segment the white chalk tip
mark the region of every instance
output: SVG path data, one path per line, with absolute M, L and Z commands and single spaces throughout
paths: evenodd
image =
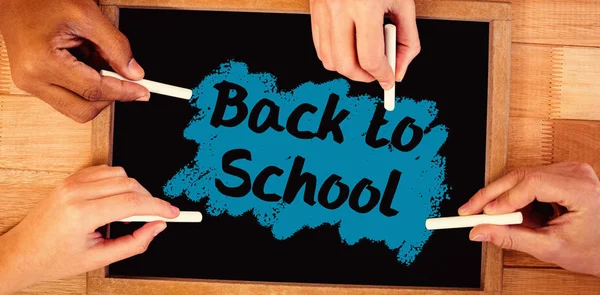
M 523 220 L 523 216 L 521 212 L 514 212 L 514 213 L 491 215 L 484 214 L 461 216 L 444 217 L 427 219 L 424 226 L 429 230 L 446 229 L 461 228 L 474 227 L 482 224 L 505 225 L 511 225 L 522 224 Z
M 170 219 L 158 216 L 146 215 L 132 216 L 118 221 L 121 222 L 148 222 L 160 220 L 167 222 L 193 223 L 197 223 L 201 222 L 203 217 L 201 212 L 195 211 L 181 211 L 178 217 Z

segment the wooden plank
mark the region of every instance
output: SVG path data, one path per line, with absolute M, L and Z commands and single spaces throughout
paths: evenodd
M 26 95 L 27 93 L 23 91 L 16 87 L 12 81 L 8 56 L 7 50 L 1 32 L 0 35 L 0 94 L 9 94 Z
M 297 13 L 309 13 L 309 0 L 275 0 L 267 1 L 245 0 L 230 1 L 224 0 L 121 0 L 99 0 L 100 5 L 113 5 L 126 8 L 147 8 L 194 9 L 228 11 L 280 12 Z M 493 3 L 493 2 L 454 0 L 455 1 L 441 0 L 416 0 L 416 13 L 418 17 L 425 18 L 435 18 L 469 20 L 480 20 L 484 21 L 497 20 L 510 20 L 511 16 L 509 3 Z
M 231 295 L 268 294 L 305 295 L 337 294 L 352 295 L 364 294 L 377 295 L 401 295 L 405 294 L 418 295 L 429 295 L 482 294 L 475 290 L 426 289 L 422 288 L 416 289 L 394 288 L 390 289 L 379 287 L 335 286 L 321 286 L 301 284 L 283 284 L 209 281 L 189 280 L 164 280 L 144 279 L 102 278 L 88 277 L 88 294 L 140 294 L 149 295 L 176 294 L 180 295 L 193 294 L 226 294 Z
M 528 43 L 565 45 L 596 46 L 600 46 L 600 3 L 596 0 L 512 0 L 513 26 L 513 42 Z
M 26 96 L 0 95 L 0 168 L 9 168 L 29 170 L 38 170 L 72 172 L 89 165 L 91 157 L 91 145 L 90 141 L 91 131 L 91 123 L 80 124 L 55 111 L 52 107 L 37 98 Z
M 59 182 L 68 176 L 68 173 L 60 172 L 30 171 L 32 170 L 18 170 L 0 169 L 0 208 L 0 235 L 6 232 L 20 222 L 35 205 L 42 199 L 48 196 Z
M 556 118 L 563 119 L 600 120 L 600 100 L 596 98 L 600 90 L 600 48 L 562 47 L 526 44 L 514 44 L 512 52 L 511 107 L 511 116 L 548 119 Z
M 560 81 L 559 72 L 562 59 L 559 52 L 556 48 L 550 46 L 526 44 L 513 44 L 512 48 L 511 91 L 511 117 L 519 117 L 549 119 L 555 117 L 559 104 L 559 98 L 556 91 Z
M 563 119 L 596 120 L 600 120 L 600 100 L 598 96 L 600 92 L 600 48 L 590 48 L 564 47 L 559 49 L 562 57 L 560 72 L 560 82 L 557 86 L 556 93 L 560 101 L 560 105 L 557 109 L 556 117 Z
M 600 278 L 568 272 L 561 269 L 546 269 L 524 268 L 504 268 L 504 275 L 503 294 L 509 295 L 514 294 L 529 294 L 533 295 L 537 294 L 550 295 L 555 294 L 559 295 L 572 294 L 578 294 L 582 295 L 591 294 L 598 294 L 600 287 Z
M 506 172 L 507 164 L 509 112 L 509 98 L 511 38 L 510 21 L 493 21 L 490 26 L 490 44 L 489 63 L 488 101 L 486 147 L 486 175 L 485 180 L 486 184 L 500 177 Z M 487 292 L 499 292 L 502 287 L 502 249 L 490 243 L 485 243 L 483 248 L 482 273 L 482 287 Z
M 86 279 L 84 274 L 72 277 L 56 280 L 44 282 L 39 283 L 32 286 L 21 291 L 16 293 L 18 295 L 27 295 L 32 294 L 39 295 L 70 294 L 86 294 Z
M 569 161 L 576 161 L 588 163 L 595 169 L 596 173 L 600 173 L 600 121 L 587 121 L 565 120 L 555 120 L 554 124 L 554 162 Z
M 523 267 L 554 268 L 558 268 L 558 266 L 554 264 L 541 261 L 534 257 L 528 254 L 522 252 L 516 251 L 504 250 L 504 257 L 503 261 L 505 267 Z
M 511 117 L 510 120 L 508 150 L 508 170 L 520 167 L 527 167 L 543 165 L 551 163 L 553 158 L 552 152 L 553 142 L 553 121 L 534 118 L 527 118 Z

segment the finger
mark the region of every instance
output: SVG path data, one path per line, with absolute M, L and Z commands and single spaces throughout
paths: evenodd
M 544 228 L 537 229 L 533 229 L 522 226 L 514 225 L 493 225 L 487 224 L 474 227 L 469 234 L 470 241 L 489 242 L 504 249 L 514 250 L 527 253 L 541 260 L 547 261 L 554 252 L 557 243 L 554 242 L 552 236 L 549 235 Z
M 321 58 L 319 54 L 319 28 L 318 23 L 315 16 L 318 12 L 315 12 L 316 7 L 315 6 L 315 0 L 311 0 L 310 3 L 310 11 L 311 25 L 311 29 L 313 41 L 318 58 L 321 59 Z
M 135 179 L 127 177 L 114 177 L 110 178 L 107 178 L 90 182 L 76 184 L 73 190 L 79 196 L 84 196 L 84 199 L 92 200 L 131 192 L 150 196 L 151 194 Z
M 157 235 L 165 229 L 167 225 L 164 221 L 153 221 L 145 224 L 131 234 L 114 239 L 106 239 L 91 248 L 89 258 L 94 259 L 93 266 L 104 266 L 145 252 L 156 235 Z
M 519 183 L 524 177 L 528 170 L 528 169 L 523 168 L 521 169 L 516 169 L 505 175 L 481 189 L 466 203 L 458 209 L 459 215 L 468 215 L 480 213 L 487 204 Z
M 144 76 L 144 71 L 134 58 L 130 46 L 128 39 L 98 10 L 93 10 L 88 18 L 94 23 L 93 29 L 82 33 L 83 37 L 94 43 L 101 57 L 106 60 L 113 69 L 122 76 L 131 80 L 141 80 Z
M 165 218 L 176 218 L 179 214 L 179 209 L 167 202 L 158 198 L 153 197 L 147 194 L 142 194 L 134 192 L 130 192 L 93 200 L 85 203 L 85 212 L 89 212 L 90 216 L 95 216 L 96 218 L 90 218 L 91 225 L 95 228 L 136 215 L 146 215 L 159 216 Z
M 375 78 L 361 67 L 357 56 L 357 52 L 355 32 L 355 25 L 353 21 L 346 16 L 341 14 L 342 7 L 331 7 L 332 15 L 332 20 L 331 24 L 332 30 L 331 34 L 332 46 L 331 50 L 334 66 L 337 72 L 351 80 L 363 82 L 371 82 L 375 80 Z M 375 33 L 381 33 L 381 27 L 379 27 Z M 339 1 L 338 5 L 343 5 L 345 4 Z M 363 24 L 357 23 L 356 26 L 359 27 Z
M 583 199 L 586 190 L 581 186 L 585 185 L 580 181 L 574 178 L 538 171 L 526 173 L 518 184 L 489 203 L 483 209 L 486 214 L 500 214 L 513 212 L 522 208 L 536 200 L 547 203 L 556 203 L 572 211 L 579 209 L 578 200 Z
M 147 101 L 150 95 L 148 89 L 138 84 L 100 75 L 100 73 L 76 58 L 67 50 L 65 49 L 56 51 L 57 61 L 51 64 L 53 69 L 54 75 L 50 78 L 50 82 L 70 90 L 87 100 L 91 101 L 106 100 L 129 101 L 137 100 L 140 101 Z
M 127 177 L 125 170 L 121 167 L 115 167 L 104 164 L 103 165 L 99 165 L 87 167 L 80 170 L 70 176 L 69 179 L 80 182 L 91 182 L 109 178 L 120 177 Z
M 358 57 L 360 66 L 376 79 L 384 89 L 389 89 L 394 86 L 395 80 L 393 71 L 388 62 L 385 52 L 385 41 L 383 27 L 383 18 L 372 17 L 375 15 L 383 15 L 383 11 L 379 11 L 367 2 L 360 2 L 363 3 L 357 10 L 356 27 L 356 38 Z
M 329 8 L 325 1 L 315 1 L 315 19 L 318 24 L 319 33 L 318 31 L 319 39 L 318 43 L 319 45 L 319 53 L 318 55 L 325 68 L 330 71 L 335 71 L 335 69 L 332 57 L 331 36 L 331 17 Z
M 83 99 L 79 96 L 71 91 L 56 85 L 46 85 L 35 95 L 50 105 L 56 110 L 62 114 L 80 123 L 88 122 L 94 118 L 112 102 L 110 101 L 101 101 L 91 102 Z
M 396 75 L 396 81 L 402 81 L 409 65 L 415 57 L 419 54 L 421 47 L 416 21 L 415 5 L 414 1 L 395 1 L 390 16 L 397 28 L 397 40 Z

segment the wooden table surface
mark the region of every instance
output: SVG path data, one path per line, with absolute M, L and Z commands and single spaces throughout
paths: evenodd
M 509 169 L 565 161 L 588 162 L 600 173 L 600 84 L 600 0 L 512 0 L 512 8 L 511 102 L 509 140 Z M 11 79 L 8 59 L 3 40 L 0 34 L 0 209 L 0 235 L 17 224 L 40 199 L 46 197 L 57 183 L 70 173 L 95 163 L 91 151 L 91 123 L 78 124 L 54 111 L 51 107 L 15 87 Z M 506 251 L 504 255 L 503 294 L 600 294 L 600 279 L 589 276 L 571 273 L 518 252 Z M 21 292 L 25 294 L 86 294 L 86 276 L 79 276 L 39 284 Z

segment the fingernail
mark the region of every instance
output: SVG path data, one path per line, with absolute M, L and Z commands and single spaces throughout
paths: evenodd
M 167 227 L 166 223 L 164 223 L 159 226 L 161 227 L 159 227 L 154 231 L 153 235 L 154 237 L 158 235 L 160 233 Z
M 386 90 L 388 90 L 392 88 L 393 87 L 393 83 L 385 82 L 380 82 L 381 87 Z
M 467 213 L 470 201 L 468 201 L 468 202 L 462 205 L 458 210 L 459 215 L 464 214 L 466 214 Z
M 145 102 L 149 101 L 150 97 L 150 93 L 147 94 L 142 96 L 134 100 L 137 101 L 147 101 Z
M 177 207 L 173 206 L 171 206 L 171 211 L 175 214 L 179 214 L 180 212 L 180 211 Z
M 128 69 L 132 75 L 140 79 L 144 76 L 144 71 L 141 66 L 137 63 L 134 58 L 132 58 L 128 65 Z
M 486 242 L 490 241 L 490 239 L 489 235 L 485 234 L 478 234 L 474 237 L 470 239 L 473 241 L 482 242 Z

